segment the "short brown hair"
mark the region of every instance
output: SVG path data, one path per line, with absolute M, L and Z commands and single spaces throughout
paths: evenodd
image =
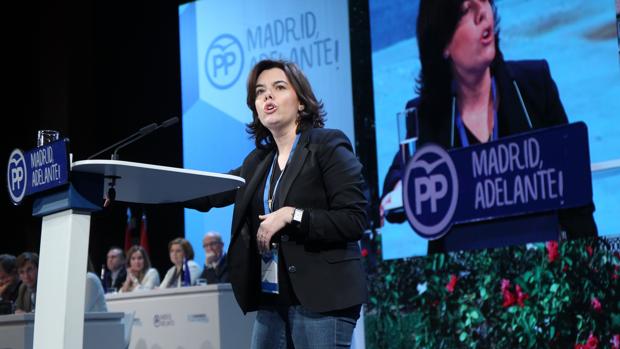
M 30 262 L 38 268 L 39 259 L 37 254 L 32 252 L 24 252 L 18 256 L 16 260 L 16 264 L 18 269 L 24 267 L 27 262 Z
M 186 259 L 191 260 L 194 258 L 194 252 L 192 246 L 188 240 L 179 237 L 169 242 L 168 247 L 169 252 L 172 246 L 172 245 L 176 244 L 180 245 L 184 252 Z
M 307 78 L 299 68 L 294 63 L 281 60 L 262 60 L 253 67 L 248 77 L 247 86 L 247 105 L 252 112 L 253 120 L 246 125 L 246 130 L 254 140 L 257 148 L 266 148 L 271 147 L 274 143 L 273 137 L 268 129 L 260 122 L 255 105 L 256 97 L 256 86 L 259 75 L 264 71 L 275 68 L 281 69 L 285 74 L 295 91 L 300 102 L 305 108 L 299 112 L 298 118 L 297 133 L 312 128 L 322 128 L 325 123 L 325 113 L 322 102 L 318 101 Z

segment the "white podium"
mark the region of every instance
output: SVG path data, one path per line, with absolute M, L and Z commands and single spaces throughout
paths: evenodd
M 71 163 L 70 182 L 66 188 L 55 189 L 36 199 L 33 205 L 33 215 L 43 217 L 34 330 L 34 349 L 69 349 L 82 348 L 84 321 L 85 278 L 91 213 L 100 210 L 107 187 L 113 182 L 116 192 L 116 201 L 153 204 L 181 202 L 238 188 L 244 184 L 244 179 L 235 176 L 116 160 L 86 160 Z
M 255 316 L 254 311 L 244 316 L 234 298 L 230 284 L 211 285 L 168 289 L 159 289 L 106 295 L 106 302 L 110 311 L 119 312 L 134 313 L 134 321 L 131 333 L 129 349 L 148 348 L 221 349 L 236 348 L 249 348 L 252 328 Z

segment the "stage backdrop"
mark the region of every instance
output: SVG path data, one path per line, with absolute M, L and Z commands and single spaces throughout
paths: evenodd
M 271 1 L 268 6 L 264 2 L 233 0 L 225 2 L 206 0 L 183 5 L 179 9 L 183 119 L 183 145 L 184 167 L 214 172 L 226 172 L 241 165 L 243 159 L 254 147 L 245 129 L 252 116 L 246 104 L 246 77 L 256 61 L 267 58 L 284 59 L 297 63 L 308 77 L 318 98 L 323 100 L 327 114 L 327 127 L 340 129 L 354 142 L 354 134 L 350 58 L 348 9 L 346 0 L 330 0 L 302 1 L 279 0 Z M 233 206 L 221 209 L 213 209 L 207 215 L 190 209 L 185 211 L 185 236 L 193 245 L 198 263 L 203 263 L 204 257 L 201 240 L 204 233 L 213 230 L 221 232 L 227 247 L 230 237 L 230 225 Z
M 500 19 L 500 46 L 507 60 L 529 59 L 546 59 L 549 64 L 570 122 L 585 121 L 589 130 L 590 156 L 593 163 L 620 158 L 620 124 L 617 119 L 620 108 L 620 73 L 617 56 L 618 46 L 614 17 L 614 1 L 564 0 L 550 0 L 542 2 L 533 2 L 518 0 L 496 0 Z M 396 113 L 404 109 L 406 102 L 416 96 L 415 83 L 420 68 L 415 28 L 419 1 L 401 0 L 370 0 L 373 74 L 379 187 L 381 192 L 383 181 L 399 145 L 397 129 Z M 617 194 L 620 187 L 620 175 L 594 174 L 593 179 L 594 200 L 596 207 L 595 218 L 601 235 L 620 235 L 620 221 L 617 216 L 620 199 Z M 389 259 L 426 254 L 427 242 L 414 233 L 407 222 L 400 224 L 391 224 L 387 222 L 381 230 L 383 258 Z

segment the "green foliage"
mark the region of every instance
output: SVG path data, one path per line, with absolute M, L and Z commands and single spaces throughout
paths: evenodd
M 556 245 L 557 257 L 553 257 L 545 243 L 497 249 L 434 255 L 423 257 L 379 262 L 370 278 L 371 297 L 366 314 L 366 326 L 367 348 L 573 348 L 576 343 L 585 343 L 591 334 L 597 337 L 604 348 L 614 334 L 620 334 L 620 253 L 613 252 L 608 240 L 601 238 L 562 242 Z

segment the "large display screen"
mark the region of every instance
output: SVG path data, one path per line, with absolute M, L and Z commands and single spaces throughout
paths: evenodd
M 516 0 L 496 0 L 499 15 L 500 46 L 506 60 L 535 59 L 547 59 L 570 122 L 583 121 L 587 124 L 589 132 L 590 158 L 594 164 L 620 159 L 620 123 L 617 118 L 620 107 L 620 71 L 618 61 L 618 43 L 614 13 L 614 1 L 554 0 L 539 2 Z M 406 102 L 417 96 L 415 89 L 420 67 L 415 29 L 419 1 L 401 0 L 370 0 L 373 74 L 379 186 L 382 194 L 382 183 L 399 147 L 397 114 L 405 109 Z M 618 193 L 620 186 L 620 172 L 616 171 L 593 172 L 593 191 L 596 210 L 594 215 L 600 235 L 620 235 L 620 222 L 617 217 L 620 200 Z M 387 259 L 426 255 L 428 242 L 412 231 L 409 223 L 393 224 L 386 221 L 381 231 L 383 257 Z

